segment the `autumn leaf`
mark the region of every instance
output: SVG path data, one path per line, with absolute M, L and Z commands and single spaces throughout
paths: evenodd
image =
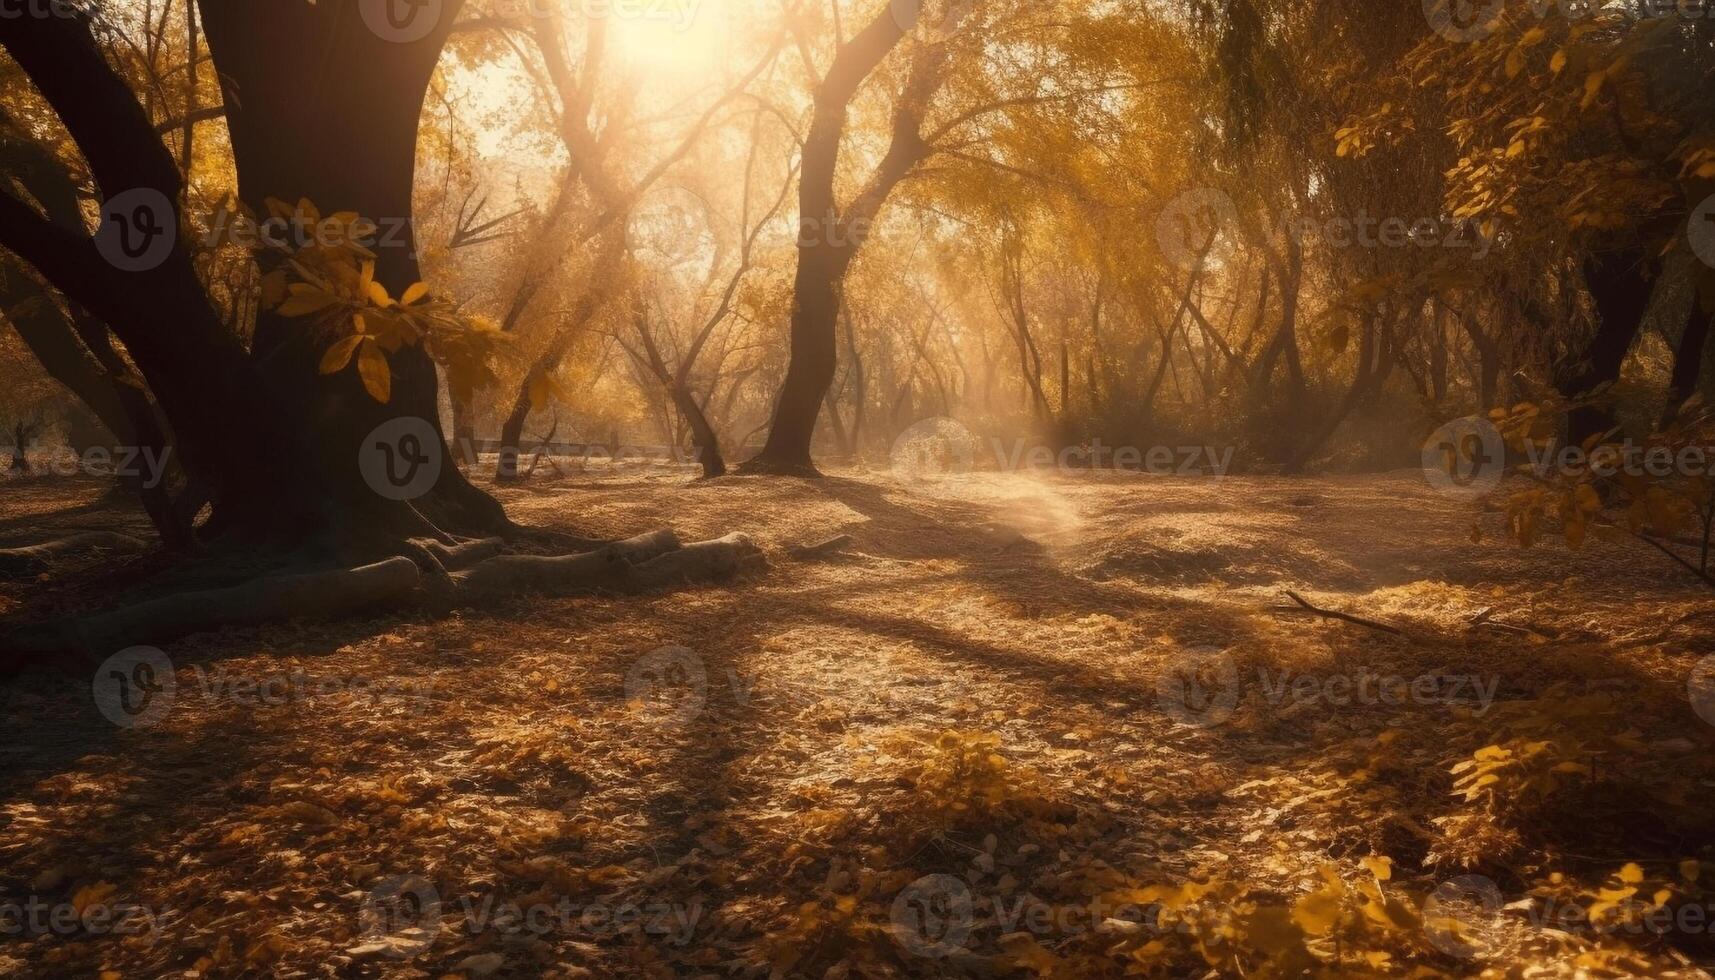
M 355 334 L 339 341 L 333 345 L 324 353 L 319 366 L 319 373 L 325 375 L 335 373 L 343 369 L 350 360 L 353 353 L 365 338 L 360 334 Z
M 386 357 L 374 343 L 363 344 L 358 357 L 358 369 L 365 389 L 375 401 L 386 405 L 390 399 L 390 370 Z
M 288 296 L 276 311 L 281 315 L 288 317 L 298 317 L 321 311 L 339 301 L 338 297 L 306 283 L 296 283 L 288 287 Z

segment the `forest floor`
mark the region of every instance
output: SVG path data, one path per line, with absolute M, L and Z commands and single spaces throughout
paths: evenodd
M 1715 594 L 1641 543 L 1601 534 L 1574 553 L 1555 540 L 1524 551 L 1504 541 L 1502 515 L 1432 492 L 1417 472 L 1313 479 L 984 474 L 902 483 L 886 472 L 837 471 L 824 481 L 734 478 L 689 483 L 683 471 L 645 466 L 582 472 L 498 492 L 517 521 L 618 536 L 670 525 L 687 541 L 745 530 L 767 550 L 770 567 L 731 584 L 639 597 L 531 598 L 440 617 L 418 610 L 198 635 L 162 647 L 175 669 L 169 707 L 149 724 L 118 728 L 95 709 L 88 676 L 32 675 L 0 686 L 0 976 L 940 976 L 1299 975 L 1702 976 L 1715 961 L 1715 859 L 1715 695 L 1703 698 L 1715 648 Z M 0 546 L 37 542 L 72 528 L 146 529 L 139 514 L 91 480 L 42 477 L 1 485 Z M 86 585 L 127 559 L 94 559 L 0 586 L 0 615 L 38 615 L 99 601 Z M 1313 604 L 1396 627 L 1397 633 L 1284 608 L 1289 588 Z M 787 549 L 842 533 L 854 540 L 841 554 L 799 561 Z

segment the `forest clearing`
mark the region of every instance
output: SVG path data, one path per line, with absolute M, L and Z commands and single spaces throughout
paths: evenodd
M 1006 978 L 1715 978 L 1715 14 L 1700 0 L 0 0 L 0 978 Z
M 147 908 L 152 928 L 132 938 L 47 937 L 0 951 L 17 974 L 207 975 L 554 976 L 1118 976 L 1129 966 L 1186 976 L 1206 948 L 1239 964 L 1317 952 L 1349 973 L 1592 975 L 1703 976 L 1708 932 L 1555 919 L 1634 863 L 1654 886 L 1709 844 L 1715 699 L 1688 704 L 1687 681 L 1715 624 L 1704 587 L 1633 542 L 1519 550 L 1498 537 L 1499 516 L 1435 494 L 1417 471 L 1318 479 L 980 473 L 901 483 L 888 472 L 833 472 L 819 484 L 734 477 L 688 484 L 678 468 L 641 466 L 584 473 L 498 493 L 511 511 L 543 525 L 571 511 L 608 536 L 671 523 L 693 537 L 732 527 L 755 532 L 770 565 L 740 584 L 648 598 L 537 599 L 438 619 L 408 614 L 214 632 L 162 647 L 180 669 L 174 709 L 157 724 L 118 733 L 82 691 L 47 681 L 9 691 L 3 722 L 36 748 L 5 766 L 5 874 L 66 894 L 110 887 L 109 902 Z M 1558 778 L 1521 766 L 1499 807 L 1461 798 L 1450 769 L 1487 745 L 1531 740 L 1550 718 L 1579 719 L 1555 758 L 1591 767 Z M 34 526 L 136 530 L 140 511 L 88 507 L 104 486 L 61 482 L 24 491 Z M 366 918 L 365 908 L 405 878 L 433 886 L 438 917 Z M 1409 908 L 1439 894 L 1445 919 L 1370 920 L 1358 889 L 1388 860 L 1381 893 Z M 120 573 L 100 559 L 6 591 L 9 605 L 69 585 Z M 1400 635 L 1285 609 L 1284 590 L 1397 627 Z M 1206 701 L 1173 686 L 1187 650 L 1220 657 Z M 1163 915 L 1144 893 L 1198 882 L 1217 890 Z M 1552 873 L 1564 876 L 1551 917 L 1517 908 Z M 838 554 L 796 561 L 789 546 L 849 534 Z M 912 887 L 941 920 L 914 919 Z

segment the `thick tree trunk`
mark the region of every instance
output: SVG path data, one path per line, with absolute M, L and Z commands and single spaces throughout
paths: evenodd
M 808 250 L 801 245 L 795 285 L 795 300 L 790 323 L 790 361 L 772 418 L 768 437 L 761 452 L 741 468 L 741 472 L 816 475 L 810 451 L 821 404 L 836 372 L 834 333 L 839 283 L 826 263 L 806 254 Z
M 1640 249 L 1624 249 L 1593 254 L 1584 264 L 1585 280 L 1598 315 L 1597 331 L 1580 355 L 1561 364 L 1555 372 L 1556 388 L 1567 398 L 1585 398 L 1602 386 L 1617 380 L 1624 360 L 1640 330 L 1660 268 L 1658 260 L 1649 257 Z M 1612 414 L 1604 407 L 1583 406 L 1571 411 L 1568 422 L 1568 443 L 1576 445 L 1613 426 Z
M 265 214 L 268 197 L 293 202 L 307 197 L 323 215 L 348 210 L 378 223 L 375 277 L 395 296 L 421 278 L 411 217 L 418 124 L 423 97 L 459 4 L 449 4 L 428 36 L 405 44 L 381 38 L 365 24 L 356 3 L 257 7 L 241 0 L 202 0 L 203 27 L 227 96 L 227 116 L 243 201 L 256 213 Z M 438 369 L 420 345 L 400 349 L 390 359 L 393 395 L 388 405 L 374 404 L 351 371 L 324 378 L 316 369 L 321 352 L 296 321 L 268 313 L 258 317 L 254 352 L 270 365 L 274 388 L 294 413 L 322 423 L 315 437 L 328 448 L 335 476 L 349 493 L 364 493 L 355 465 L 364 437 L 378 426 L 397 418 L 421 418 L 436 432 L 441 463 L 436 484 L 414 506 L 444 528 L 471 533 L 496 533 L 510 528 L 499 503 L 470 484 L 453 461 L 440 425 Z M 318 76 L 308 92 L 298 75 L 306 57 L 341 68 Z

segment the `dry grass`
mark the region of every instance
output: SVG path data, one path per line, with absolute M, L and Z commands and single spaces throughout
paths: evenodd
M 35 677 L 0 688 L 7 764 L 0 766 L 0 901 L 72 902 L 83 888 L 112 884 L 110 902 L 146 905 L 153 923 L 141 936 L 11 936 L 0 948 L 0 975 L 350 975 L 659 976 L 1120 975 L 1128 940 L 1074 914 L 1040 930 L 1001 920 L 1013 895 L 1075 910 L 1116 889 L 1224 878 L 1289 897 L 1304 893 L 1327 862 L 1348 874 L 1365 855 L 1392 857 L 1400 893 L 1425 893 L 1463 869 L 1428 860 L 1444 842 L 1434 820 L 1461 812 L 1447 768 L 1486 743 L 1491 720 L 1445 690 L 1420 704 L 1271 701 L 1259 675 L 1472 675 L 1504 702 L 1530 702 L 1558 683 L 1619 698 L 1642 751 L 1619 773 L 1533 811 L 1517 846 L 1478 866 L 1513 900 L 1549 869 L 1595 883 L 1629 860 L 1657 868 L 1709 853 L 1712 730 L 1688 706 L 1686 674 L 1715 648 L 1709 592 L 1646 551 L 1616 542 L 1521 552 L 1502 543 L 1492 514 L 1473 543 L 1471 507 L 1436 496 L 1410 474 L 1306 480 L 976 475 L 917 485 L 850 471 L 821 482 L 729 478 L 698 484 L 661 469 L 625 469 L 500 491 L 516 520 L 618 535 L 670 524 L 688 540 L 744 529 L 770 550 L 771 570 L 741 584 L 633 599 L 518 600 L 437 620 L 414 613 L 195 636 L 165 649 L 179 669 L 175 707 L 153 728 L 118 730 L 92 710 L 86 680 Z M 1509 923 L 1507 939 L 1468 959 L 1404 942 L 1383 974 L 1412 966 L 1453 975 L 1522 966 L 1568 976 L 1591 948 L 1625 946 L 1660 974 L 1711 954 L 1706 935 L 1563 937 Z M 977 897 L 972 931 L 955 955 L 922 957 L 892 934 L 900 889 L 937 872 L 959 876 Z M 38 539 L 61 527 L 134 527 L 138 518 L 79 482 L 9 485 L 4 540 Z M 1229 718 L 1189 725 L 1162 708 L 1163 667 L 1203 649 L 1224 654 L 1244 683 Z M 440 896 L 443 922 L 415 955 L 366 928 L 365 897 L 396 876 L 423 876 Z M 78 604 L 89 567 L 0 590 L 0 611 Z M 1402 627 L 1403 637 L 1273 609 L 1283 589 Z M 574 908 L 541 928 L 472 927 L 465 913 L 513 902 Z M 649 688 L 639 659 L 664 646 L 683 647 L 704 685 Z M 277 704 L 248 704 L 221 683 L 305 675 Z M 834 560 L 795 564 L 782 549 L 842 532 L 856 543 Z M 639 908 L 643 918 L 616 926 L 588 908 Z M 1495 619 L 1538 635 L 1468 625 L 1486 605 Z

